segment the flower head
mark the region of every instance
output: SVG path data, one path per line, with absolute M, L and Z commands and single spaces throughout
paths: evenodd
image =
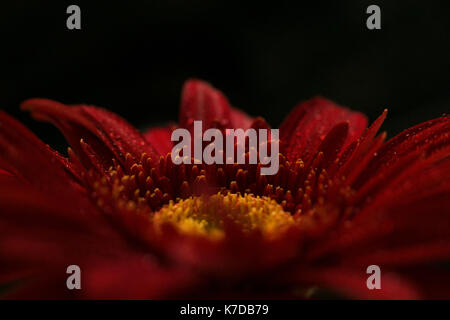
M 120 117 L 100 108 L 89 106 L 68 106 L 46 99 L 30 99 L 21 106 L 39 120 L 50 121 L 60 129 L 71 146 L 65 157 L 43 143 L 26 128 L 4 113 L 0 113 L 0 208 L 0 282 L 14 284 L 11 297 L 109 298 L 252 297 L 278 297 L 301 298 L 314 297 L 314 288 L 324 288 L 350 297 L 371 298 L 393 298 L 444 297 L 449 291 L 431 279 L 434 275 L 448 276 L 446 271 L 432 263 L 450 259 L 450 117 L 444 116 L 418 125 L 385 142 L 386 133 L 377 134 L 386 116 L 387 110 L 368 128 L 366 116 L 318 97 L 300 104 L 287 117 L 280 128 L 279 171 L 273 175 L 261 175 L 262 164 L 235 164 L 173 163 L 171 133 L 177 127 L 192 131 L 195 119 L 202 121 L 204 130 L 211 128 L 257 129 L 270 127 L 264 119 L 251 117 L 232 107 L 222 93 L 203 81 L 189 80 L 183 89 L 179 123 L 141 133 Z M 83 273 L 83 290 L 69 291 L 65 284 L 66 266 L 79 265 Z M 369 290 L 366 286 L 366 267 L 373 264 L 380 265 L 383 271 L 383 286 L 381 290 Z M 274 143 L 268 138 L 263 143 Z

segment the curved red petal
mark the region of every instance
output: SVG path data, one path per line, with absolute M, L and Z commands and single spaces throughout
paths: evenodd
M 346 108 L 337 105 L 330 101 L 320 97 L 317 97 L 302 103 L 291 112 L 280 127 L 281 152 L 286 153 L 289 160 L 294 161 L 299 158 L 308 161 L 315 155 L 320 145 L 326 136 L 335 125 L 342 122 L 348 121 L 349 125 L 348 134 L 344 144 L 344 148 L 351 143 L 360 137 L 366 128 L 367 124 L 367 118 L 361 113 L 352 111 Z
M 231 127 L 234 128 L 241 128 L 245 130 L 246 129 L 250 127 L 253 121 L 253 118 L 248 115 L 244 112 L 238 109 L 231 107 L 230 114 L 230 119 Z
M 383 113 L 378 117 L 364 133 L 358 141 L 355 149 L 345 163 L 342 164 L 337 174 L 339 175 L 346 176 L 351 172 L 356 177 L 355 171 L 355 167 L 359 166 L 360 170 L 365 169 L 363 167 L 368 164 L 361 160 L 366 159 L 366 161 L 370 161 L 373 157 L 372 156 L 378 149 L 384 141 L 385 135 L 377 140 L 379 141 L 374 141 L 375 136 L 383 123 L 387 115 L 387 109 L 385 109 Z M 374 149 L 374 144 L 378 146 Z M 367 156 L 371 156 L 371 158 L 367 159 Z M 368 152 L 370 147 L 372 150 Z M 364 162 L 364 166 L 360 165 Z
M 338 155 L 341 151 L 347 137 L 349 128 L 349 122 L 343 122 L 333 127 L 322 142 L 318 149 L 318 151 L 323 153 L 324 157 L 325 164 L 325 168 L 326 168 L 333 163 Z
M 181 127 L 190 129 L 196 120 L 203 121 L 203 129 L 219 126 L 223 128 L 241 128 L 246 129 L 251 126 L 252 119 L 242 111 L 232 108 L 227 99 L 220 91 L 203 81 L 194 79 L 186 81 L 182 93 L 179 124 Z
M 123 119 L 117 115 L 104 109 L 90 106 L 67 106 L 57 102 L 46 99 L 31 99 L 22 103 L 21 108 L 26 110 L 30 110 L 35 119 L 49 121 L 53 123 L 61 130 L 72 147 L 85 165 L 90 166 L 89 156 L 85 154 L 79 140 L 83 139 L 86 143 L 92 147 L 105 170 L 109 168 L 113 157 L 124 163 L 126 154 L 129 153 L 138 160 L 142 153 L 146 153 L 154 159 L 158 158 L 155 150 L 136 129 Z
M 60 199 L 68 203 L 76 201 L 82 206 L 89 207 L 89 203 L 78 183 L 70 172 L 70 170 L 76 170 L 67 163 L 63 163 L 58 155 L 41 141 L 34 134 L 21 124 L 3 112 L 0 112 L 0 148 L 1 152 L 0 161 L 0 166 L 10 172 L 26 181 L 38 189 L 49 194 L 58 194 Z
M 413 153 L 419 154 L 423 151 L 431 151 L 435 148 L 443 147 L 442 142 L 446 143 L 450 142 L 449 136 L 450 132 L 450 116 L 445 116 L 422 123 L 415 126 L 404 131 L 384 144 L 366 167 L 364 171 L 359 178 L 358 185 L 362 185 L 372 178 L 378 176 L 386 175 L 382 172 L 388 170 L 397 162 L 401 161 Z

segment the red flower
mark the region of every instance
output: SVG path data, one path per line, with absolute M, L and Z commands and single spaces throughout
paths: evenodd
M 85 106 L 69 106 L 43 99 L 28 100 L 21 105 L 37 119 L 53 122 L 62 132 L 71 146 L 67 158 L 52 150 L 22 125 L 4 113 L 0 113 L 0 282 L 11 285 L 8 297 L 61 298 L 133 298 L 238 297 L 306 298 L 323 289 L 358 298 L 393 298 L 448 297 L 448 271 L 436 262 L 448 261 L 450 256 L 450 118 L 445 116 L 418 125 L 385 142 L 386 133 L 376 135 L 386 116 L 386 111 L 367 129 L 367 117 L 321 98 L 315 98 L 296 107 L 280 127 L 280 168 L 275 176 L 260 176 L 260 165 L 173 164 L 168 153 L 172 150 L 171 131 L 175 126 L 152 129 L 142 134 L 118 116 L 100 108 Z M 202 120 L 204 128 L 269 128 L 262 118 L 253 119 L 232 107 L 219 91 L 200 81 L 187 81 L 183 91 L 179 127 L 190 129 L 194 120 Z M 82 290 L 68 290 L 66 286 L 66 267 L 78 264 L 82 271 Z M 366 285 L 366 267 L 373 264 L 380 265 L 382 273 L 381 290 L 369 290 Z

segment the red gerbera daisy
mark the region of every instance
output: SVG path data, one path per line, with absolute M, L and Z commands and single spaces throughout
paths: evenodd
M 22 125 L 4 113 L 0 113 L 0 282 L 11 285 L 7 297 L 34 298 L 172 298 L 199 297 L 308 298 L 323 289 L 357 298 L 396 298 L 447 297 L 449 273 L 438 262 L 449 261 L 450 254 L 450 117 L 444 116 L 418 125 L 385 142 L 386 133 L 376 135 L 386 116 L 386 110 L 368 129 L 366 116 L 320 98 L 315 98 L 297 106 L 280 127 L 279 172 L 272 176 L 260 175 L 261 164 L 174 164 L 169 154 L 173 146 L 170 137 L 175 125 L 152 129 L 142 134 L 118 116 L 100 108 L 88 106 L 69 106 L 43 99 L 32 99 L 23 103 L 22 108 L 30 111 L 36 119 L 50 121 L 60 129 L 71 146 L 66 157 L 51 149 Z M 190 129 L 194 120 L 202 120 L 204 128 L 270 128 L 262 118 L 253 119 L 230 105 L 221 93 L 204 82 L 192 80 L 186 83 L 182 95 L 179 127 Z M 66 286 L 66 267 L 77 264 L 82 270 L 82 290 L 68 290 Z M 382 269 L 382 289 L 369 290 L 366 285 L 366 267 L 373 264 Z

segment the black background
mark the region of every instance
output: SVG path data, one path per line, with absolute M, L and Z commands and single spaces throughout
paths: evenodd
M 203 78 L 225 92 L 232 104 L 255 116 L 262 115 L 274 128 L 278 126 L 291 108 L 301 101 L 320 94 L 339 103 L 364 112 L 373 120 L 387 107 L 391 113 L 384 127 L 391 136 L 412 125 L 442 115 L 450 110 L 450 38 L 449 5 L 444 1 L 268 1 L 167 0 L 163 1 L 18 1 L 0 4 L 1 41 L 0 46 L 0 107 L 21 120 L 47 142 L 60 147 L 64 144 L 61 135 L 49 125 L 36 123 L 18 109 L 20 101 L 33 97 L 46 97 L 66 103 L 84 103 L 102 106 L 116 112 L 140 128 L 177 119 L 181 88 L 184 81 L 191 77 Z M 66 7 L 74 3 L 81 7 L 82 30 L 67 30 L 66 25 Z M 382 30 L 366 29 L 366 7 L 374 3 L 381 7 Z

